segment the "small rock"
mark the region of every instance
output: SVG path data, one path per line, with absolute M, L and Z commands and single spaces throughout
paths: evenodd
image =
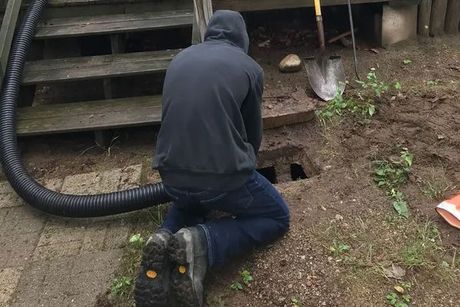
M 446 138 L 446 136 L 445 136 L 441 134 L 437 136 L 438 140 L 442 140 Z
M 383 271 L 386 277 L 391 278 L 397 279 L 401 279 L 406 275 L 406 271 L 401 267 L 393 264 L 391 267 L 384 268 Z
M 327 209 L 323 206 L 319 207 L 322 209 L 320 210 L 327 211 Z
M 335 219 L 339 221 L 343 220 L 344 219 L 343 216 L 339 215 L 341 214 L 336 214 Z
M 295 54 L 289 54 L 280 62 L 279 67 L 280 71 L 286 73 L 293 72 L 297 72 L 301 70 L 302 66 L 301 67 L 302 62 L 299 56 Z
M 301 260 L 305 260 L 306 258 L 305 254 L 304 256 L 303 254 L 301 257 Z
M 269 108 L 267 109 L 273 109 L 273 105 L 271 104 L 270 103 L 267 107 Z
M 306 286 L 308 287 L 312 287 L 313 283 L 309 280 L 306 282 Z
M 405 290 L 404 289 L 403 287 L 399 286 L 395 286 L 394 289 L 399 293 L 403 294 Z

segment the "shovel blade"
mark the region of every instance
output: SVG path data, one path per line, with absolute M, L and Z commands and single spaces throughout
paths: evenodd
M 316 94 L 322 99 L 326 101 L 329 101 L 333 99 L 338 95 L 344 94 L 346 79 L 342 61 L 340 57 L 336 56 L 328 57 L 330 56 L 321 56 L 316 58 L 309 58 L 305 59 L 305 66 L 311 87 Z

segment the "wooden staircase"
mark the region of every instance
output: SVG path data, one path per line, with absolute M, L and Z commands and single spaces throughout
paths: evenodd
M 179 51 L 193 43 L 202 40 L 207 23 L 212 13 L 212 6 L 209 0 L 50 0 L 42 21 L 38 27 L 35 39 L 35 47 L 25 67 L 18 111 L 17 132 L 19 136 L 26 136 L 83 131 L 95 131 L 96 143 L 104 147 L 110 144 L 112 129 L 135 126 L 156 125 L 161 124 L 161 91 L 164 74 L 171 60 Z M 268 129 L 308 121 L 314 117 L 314 109 L 310 104 L 297 109 L 263 113 L 264 128 Z M 163 43 L 161 47 L 134 49 L 127 48 L 127 38 L 137 33 L 142 38 L 148 33 L 164 35 L 159 40 Z M 49 87 L 64 87 L 65 99 L 50 102 L 46 99 L 41 99 L 39 94 Z M 105 40 L 109 47 L 102 50 L 84 52 L 79 47 L 85 40 L 88 46 L 88 38 L 91 45 Z M 178 48 L 177 44 L 168 48 L 168 43 L 177 35 L 184 35 L 187 42 Z M 95 86 L 99 89 L 101 97 L 89 98 L 84 94 L 92 91 Z M 151 86 L 156 86 L 156 92 L 148 91 Z M 132 88 L 143 88 L 139 91 L 131 91 Z
M 118 98 L 113 96 L 112 83 L 113 78 L 122 78 L 136 76 L 144 76 L 148 78 L 165 72 L 172 59 L 181 49 L 144 51 L 140 52 L 125 52 L 125 36 L 135 32 L 160 31 L 185 28 L 190 30 L 190 44 L 192 40 L 193 1 L 176 0 L 148 2 L 137 0 L 52 0 L 37 30 L 35 39 L 43 41 L 45 45 L 59 45 L 59 39 L 65 44 L 69 39 L 94 36 L 98 38 L 109 37 L 111 53 L 98 55 L 32 60 L 26 63 L 23 80 L 24 90 L 35 92 L 38 86 L 93 80 L 102 84 L 104 96 L 102 100 L 33 105 L 31 99 L 18 109 L 18 135 L 22 136 L 44 134 L 94 130 L 100 131 L 123 127 L 156 124 L 160 123 L 161 117 L 160 96 L 138 96 Z M 103 139 L 99 131 L 99 140 Z

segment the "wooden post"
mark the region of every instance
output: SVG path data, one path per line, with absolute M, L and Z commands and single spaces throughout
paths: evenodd
M 453 34 L 457 33 L 459 29 L 460 21 L 460 0 L 449 0 L 448 5 L 446 19 L 445 25 L 445 29 L 446 33 Z
M 192 43 L 196 43 L 204 41 L 204 36 L 210 19 L 213 13 L 212 2 L 211 0 L 194 0 L 194 13 L 193 32 Z
M 8 61 L 9 53 L 11 46 L 16 26 L 17 20 L 21 6 L 22 0 L 9 0 L 7 4 L 0 30 L 0 87 L 5 72 Z
M 447 9 L 448 0 L 433 0 L 431 17 L 430 24 L 430 34 L 433 36 L 438 36 L 444 34 L 444 30 L 445 20 Z
M 429 36 L 430 32 L 430 20 L 431 16 L 432 0 L 422 0 L 419 6 L 418 19 L 418 34 L 422 36 Z
M 113 137 L 113 130 L 99 130 L 95 132 L 95 143 L 102 148 L 107 149 L 111 144 Z M 111 48 L 112 54 L 124 53 L 125 49 L 125 42 L 124 37 L 120 34 L 114 34 L 110 36 Z M 112 80 L 109 78 L 103 79 L 104 99 L 112 99 L 113 97 Z

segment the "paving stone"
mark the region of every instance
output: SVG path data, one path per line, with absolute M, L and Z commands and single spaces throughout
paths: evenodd
M 122 175 L 122 170 L 120 169 L 116 169 L 104 172 L 103 172 L 98 176 L 100 177 L 97 188 L 98 193 L 108 193 L 118 191 L 119 182 Z
M 0 268 L 3 268 L 19 266 L 23 266 L 28 263 L 32 257 L 38 241 L 40 234 L 38 233 L 21 233 L 23 234 L 5 235 L 0 236 Z
M 24 201 L 14 192 L 12 193 L 0 193 L 0 208 L 4 208 L 15 207 L 24 205 Z
M 14 193 L 14 191 L 9 183 L 10 182 L 4 181 L 2 182 L 0 182 L 0 193 Z
M 40 233 L 46 221 L 46 215 L 28 206 L 22 206 L 20 207 L 16 207 L 10 208 L 1 225 L 0 226 L 0 236 L 9 235 L 14 235 L 26 233 Z
M 19 281 L 21 274 L 21 268 L 6 268 L 1 270 L 0 271 L 0 306 L 6 306 L 11 299 L 15 291 Z
M 79 254 L 82 246 L 82 241 L 65 242 L 64 243 L 52 244 L 37 246 L 34 252 L 33 259 L 34 261 L 43 260 L 48 260 L 60 258 L 68 256 L 74 256 Z
M 140 184 L 142 173 L 142 168 L 143 170 L 142 164 L 140 164 L 136 165 L 130 166 L 122 170 L 122 172 L 118 188 L 120 190 L 124 190 L 132 188 L 138 187 Z
M 64 181 L 63 179 L 48 179 L 44 184 L 45 187 L 54 191 L 59 192 L 61 191 Z
M 41 246 L 53 244 L 67 243 L 69 242 L 78 241 L 82 242 L 85 234 L 87 230 L 87 223 L 77 220 L 59 220 L 50 220 L 45 226 L 42 232 L 38 245 Z
M 100 178 L 99 174 L 95 172 L 90 173 L 67 176 L 64 180 L 61 191 L 63 193 L 80 195 L 91 194 L 98 194 L 98 185 Z
M 0 225 L 2 225 L 4 220 L 6 217 L 9 211 L 9 208 L 0 208 Z
M 117 249 L 125 246 L 128 240 L 128 237 L 131 231 L 131 226 L 123 221 L 114 221 L 108 226 L 104 243 L 104 248 L 107 250 L 113 249 Z
M 97 295 L 105 292 L 113 281 L 114 275 L 119 266 L 122 255 L 122 250 L 110 250 L 112 251 L 94 253 L 80 256 L 76 260 L 71 274 L 72 278 L 70 282 L 69 293 L 76 295 L 77 299 L 74 303 L 78 306 L 95 306 Z M 91 263 L 90 267 L 87 263 Z
M 81 253 L 86 253 L 100 251 L 104 251 L 104 244 L 105 238 L 107 234 L 107 229 L 109 225 L 109 222 L 100 222 L 88 227 L 83 239 Z
M 63 304 L 67 296 L 69 296 L 68 290 L 70 285 L 71 273 L 76 257 L 64 257 L 59 259 L 53 259 L 53 261 L 46 260 L 42 260 L 31 263 L 24 269 L 28 273 L 21 276 L 17 288 L 15 297 L 12 306 L 68 306 Z

